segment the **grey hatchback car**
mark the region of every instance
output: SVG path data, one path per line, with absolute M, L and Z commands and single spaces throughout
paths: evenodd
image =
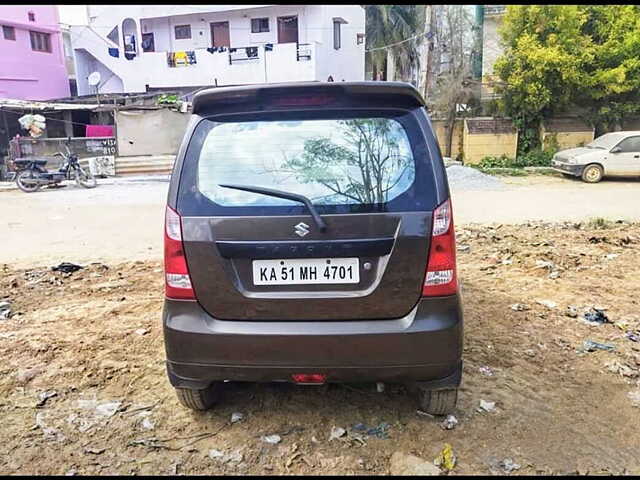
M 461 378 L 463 317 L 456 270 L 455 237 L 449 188 L 442 157 L 420 93 L 410 84 L 389 82 L 313 82 L 217 88 L 201 91 L 193 99 L 193 111 L 171 175 L 165 219 L 165 294 L 163 321 L 168 376 L 183 406 L 202 411 L 215 405 L 224 381 L 285 382 L 316 385 L 331 382 L 390 382 L 407 384 L 418 394 L 420 408 L 432 414 L 447 414 L 455 408 Z

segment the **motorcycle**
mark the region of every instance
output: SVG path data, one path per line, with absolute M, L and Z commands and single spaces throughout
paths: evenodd
M 44 167 L 48 161 L 47 159 L 17 159 L 13 162 L 19 170 L 15 178 L 18 188 L 24 192 L 29 193 L 38 191 L 42 186 L 57 187 L 64 180 L 70 180 L 75 179 L 76 183 L 85 188 L 94 188 L 97 184 L 96 180 L 91 172 L 80 166 L 78 156 L 69 150 L 68 141 L 64 144 L 67 153 L 58 152 L 53 156 L 61 156 L 64 160 L 62 166 L 56 171 L 49 171 Z

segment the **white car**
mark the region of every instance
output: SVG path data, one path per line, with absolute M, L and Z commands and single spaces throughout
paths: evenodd
M 604 134 L 584 147 L 563 150 L 555 154 L 552 160 L 552 167 L 563 174 L 581 177 L 583 181 L 590 183 L 597 183 L 605 176 L 611 176 L 640 177 L 640 131 L 622 131 Z

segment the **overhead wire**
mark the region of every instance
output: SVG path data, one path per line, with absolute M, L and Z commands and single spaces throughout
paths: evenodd
M 401 41 L 386 45 L 378 47 L 367 49 L 365 49 L 365 53 L 385 49 L 392 48 L 396 46 L 418 38 L 428 36 L 431 32 L 432 31 L 427 31 L 425 30 L 424 32 L 420 33 Z

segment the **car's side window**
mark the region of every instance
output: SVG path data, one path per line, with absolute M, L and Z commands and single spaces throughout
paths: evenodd
M 640 152 L 640 136 L 636 136 L 634 137 L 630 137 L 624 140 L 617 145 L 621 150 L 622 153 L 627 152 Z

